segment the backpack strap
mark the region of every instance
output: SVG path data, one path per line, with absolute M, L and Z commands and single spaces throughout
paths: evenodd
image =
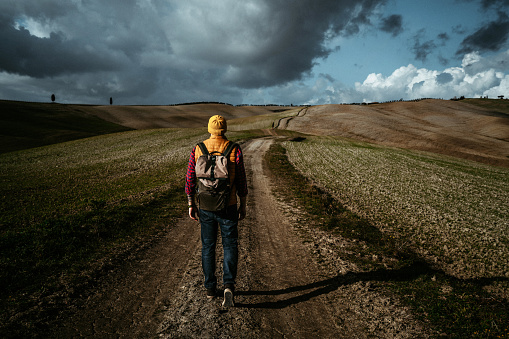
M 233 142 L 229 142 L 229 143 L 224 152 L 223 151 L 223 156 L 226 157 L 228 157 L 232 150 L 237 146 L 238 146 L 238 144 Z
M 201 142 L 197 145 L 199 146 L 201 150 L 204 155 L 208 155 L 209 154 L 208 150 L 206 146 L 203 142 Z
M 231 152 L 238 144 L 233 142 L 229 142 L 228 146 L 226 148 L 223 152 L 222 155 L 226 157 L 228 157 Z M 200 142 L 198 145 L 204 155 L 209 155 L 209 152 L 206 146 L 203 142 Z

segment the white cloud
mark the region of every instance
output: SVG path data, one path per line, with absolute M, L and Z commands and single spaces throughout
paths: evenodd
M 469 53 L 465 55 L 462 61 L 462 67 L 465 68 L 481 61 L 482 59 L 482 58 L 479 53 L 480 52 L 474 51 L 476 52 Z
M 286 85 L 272 88 L 264 94 L 275 101 L 289 97 L 293 103 L 304 103 L 314 105 L 323 104 L 372 102 L 382 102 L 402 99 L 407 100 L 422 98 L 439 98 L 448 99 L 461 96 L 470 97 L 477 97 L 484 96 L 495 97 L 502 95 L 509 97 L 509 74 L 501 70 L 508 59 L 509 51 L 488 57 L 483 57 L 477 52 L 467 54 L 463 59 L 461 67 L 452 67 L 441 70 L 432 70 L 424 68 L 418 68 L 411 64 L 398 68 L 388 76 L 378 73 L 370 73 L 363 82 L 357 82 L 354 88 L 346 87 L 328 75 L 320 74 L 310 83 L 299 83 L 293 82 Z
M 397 100 L 401 98 L 408 99 L 414 99 L 427 97 L 448 99 L 455 96 L 476 97 L 483 95 L 495 96 L 502 95 L 509 95 L 509 77 L 499 70 L 509 66 L 509 51 L 485 59 L 477 52 L 467 54 L 463 59 L 461 67 L 453 67 L 442 70 L 430 70 L 423 68 L 418 69 L 414 65 L 402 66 L 388 76 L 373 73 L 368 75 L 364 82 L 356 82 L 354 93 L 349 93 L 348 97 L 342 98 L 345 103 L 353 100 L 371 102 Z

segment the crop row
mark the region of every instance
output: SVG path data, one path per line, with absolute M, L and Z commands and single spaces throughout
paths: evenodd
M 509 277 L 509 189 L 509 170 L 427 153 L 388 148 L 327 138 L 311 138 L 304 142 L 284 142 L 290 161 L 306 176 L 330 192 L 345 205 L 374 222 L 379 228 L 397 238 L 403 243 L 408 243 L 424 256 L 435 259 L 446 271 L 460 277 Z

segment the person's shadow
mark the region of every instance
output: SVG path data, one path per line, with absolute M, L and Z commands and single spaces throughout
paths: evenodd
M 320 281 L 304 285 L 275 290 L 261 291 L 237 291 L 236 294 L 240 296 L 282 296 L 288 294 L 294 294 L 298 292 L 303 292 L 302 294 L 275 301 L 269 301 L 254 303 L 236 303 L 236 307 L 252 308 L 281 309 L 304 302 L 316 297 L 330 293 L 343 286 L 358 282 L 377 281 L 381 282 L 410 281 L 416 279 L 422 275 L 433 276 L 445 276 L 448 281 L 453 284 L 459 286 L 467 283 L 479 290 L 484 286 L 488 285 L 496 281 L 508 281 L 509 279 L 504 277 L 483 278 L 475 279 L 459 279 L 446 274 L 443 271 L 432 268 L 425 262 L 413 262 L 413 263 L 400 269 L 392 270 L 383 269 L 369 272 L 357 273 L 349 273 Z M 509 303 L 503 302 L 504 306 L 509 309 Z

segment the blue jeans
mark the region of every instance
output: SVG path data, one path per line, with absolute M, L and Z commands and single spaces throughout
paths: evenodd
M 225 212 L 211 212 L 200 209 L 199 213 L 201 228 L 202 252 L 202 264 L 205 280 L 204 284 L 206 288 L 214 288 L 217 284 L 217 278 L 215 274 L 216 264 L 216 249 L 218 226 L 220 227 L 224 255 L 223 266 L 223 284 L 234 284 L 237 275 L 238 253 L 238 214 L 236 205 L 232 205 L 227 208 Z

